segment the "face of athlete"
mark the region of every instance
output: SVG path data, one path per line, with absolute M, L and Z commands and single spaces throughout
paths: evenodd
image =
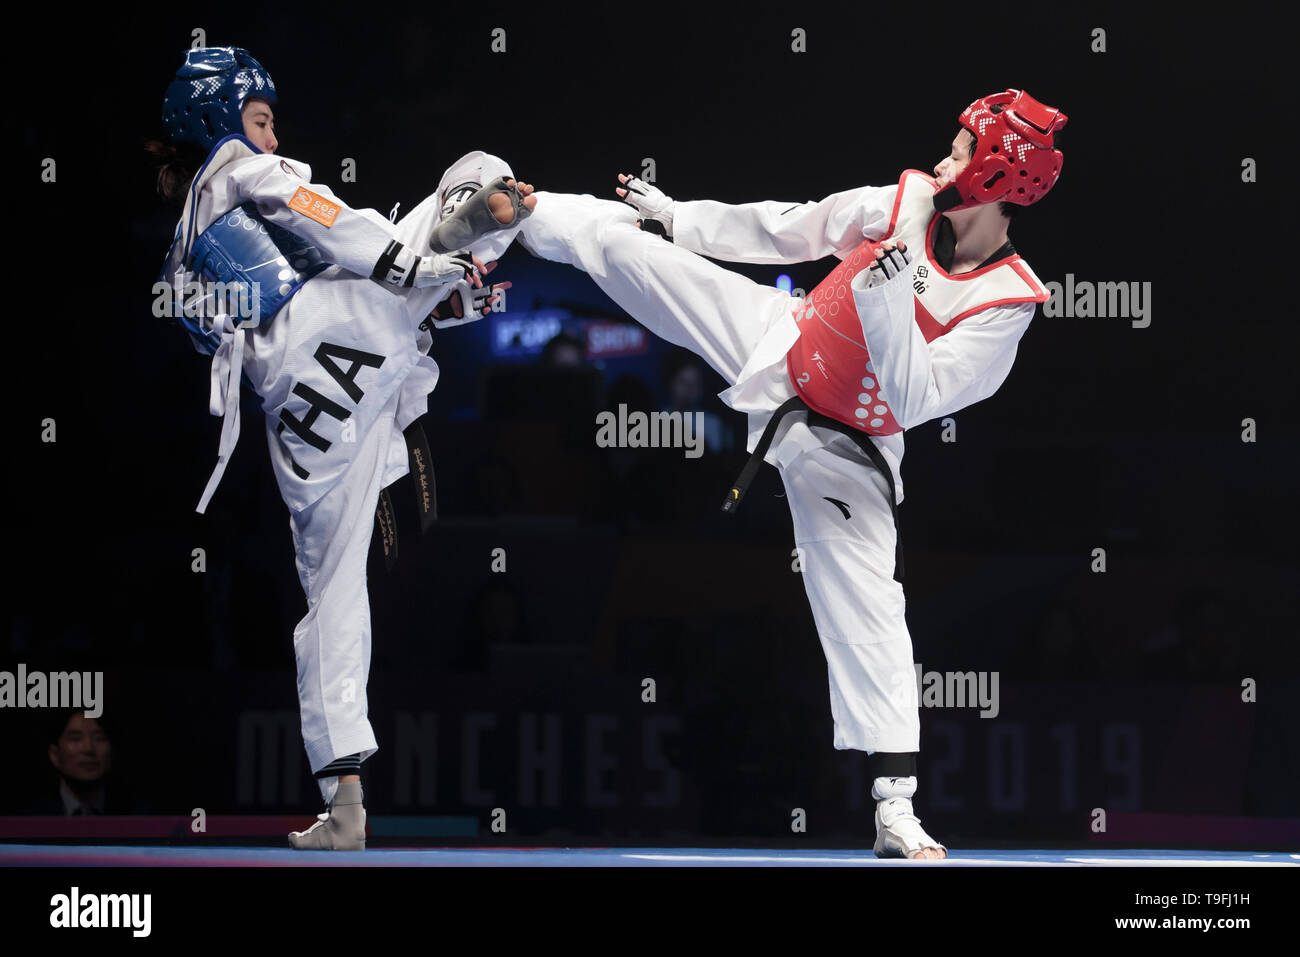
M 260 98 L 250 97 L 245 101 L 242 111 L 244 134 L 253 144 L 265 153 L 274 153 L 278 146 L 274 131 L 274 118 L 270 105 Z
M 937 189 L 942 189 L 951 184 L 970 162 L 971 153 L 975 144 L 975 137 L 963 127 L 952 142 L 949 155 L 939 162 L 934 168 L 934 173 L 937 183 Z

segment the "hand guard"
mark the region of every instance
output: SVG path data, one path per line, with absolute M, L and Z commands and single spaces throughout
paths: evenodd
M 475 321 L 483 317 L 490 311 L 492 302 L 499 290 L 497 285 L 486 286 L 475 288 L 464 278 L 449 286 L 449 295 L 437 305 L 420 326 L 426 330 L 430 325 L 439 329 L 445 329 Z M 469 303 L 469 309 L 465 308 L 465 303 Z
M 882 254 L 869 269 L 869 280 L 866 288 L 872 288 L 883 284 L 894 278 L 904 271 L 911 261 L 906 252 L 897 248 L 886 250 L 881 247 Z
M 420 259 L 414 272 L 412 285 L 417 289 L 446 283 L 453 280 L 463 281 L 476 271 L 473 262 L 471 254 L 467 252 L 456 252 L 449 255 L 437 254 Z
M 430 239 L 430 246 L 435 253 L 444 253 L 467 248 L 487 234 L 515 226 L 531 213 L 524 204 L 524 195 L 518 190 L 518 184 L 506 186 L 507 177 L 501 175 L 462 202 L 456 210 L 433 229 Z M 496 194 L 504 194 L 509 197 L 513 208 L 513 217 L 509 223 L 500 223 L 489 207 L 489 199 Z
M 654 222 L 662 225 L 666 236 L 671 239 L 673 228 L 673 214 L 675 202 L 654 185 L 633 177 L 621 185 L 628 193 L 622 199 L 637 210 L 643 221 Z

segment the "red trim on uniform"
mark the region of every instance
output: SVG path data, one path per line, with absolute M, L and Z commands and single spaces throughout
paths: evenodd
M 1018 256 L 1011 264 L 1013 269 L 1017 272 L 1030 288 L 1035 290 L 1037 295 L 1042 297 L 1034 301 L 1043 302 L 1050 298 L 1050 295 L 1045 288 L 1027 268 L 1019 257 Z
M 954 275 L 950 274 L 937 263 L 933 253 L 932 240 L 941 214 L 936 211 L 932 216 L 926 228 L 925 241 L 925 255 L 930 264 L 945 278 L 960 281 L 976 278 L 1005 264 L 1018 262 L 1021 257 L 1017 254 L 1001 259 L 990 265 L 973 271 Z M 891 235 L 895 228 L 905 180 L 909 174 L 920 175 L 933 189 L 937 183 L 936 179 L 918 170 L 906 170 L 900 178 L 898 191 L 887 237 Z
M 989 308 L 1010 304 L 1031 302 L 1036 303 L 1045 301 L 1041 299 L 1028 297 L 1022 297 L 1020 298 L 1007 298 L 994 301 L 975 307 L 960 314 L 953 319 L 948 328 L 950 329 L 963 319 L 971 315 Z
M 939 214 L 936 215 L 927 228 L 925 243 L 925 252 L 927 258 L 943 277 L 955 281 L 965 281 L 979 277 L 993 270 L 1009 264 L 1014 265 L 1022 259 L 1018 254 L 1013 254 L 984 267 L 968 272 L 957 274 L 950 274 L 935 260 L 932 248 L 932 239 L 938 223 Z
M 913 169 L 907 169 L 900 176 L 896 197 L 891 214 L 891 218 L 886 233 L 876 242 L 882 242 L 893 234 L 896 227 L 904 191 L 905 179 L 911 174 L 919 175 L 933 187 L 936 181 L 922 171 Z
M 799 336 L 786 355 L 786 372 L 796 392 L 812 410 L 870 435 L 886 436 L 904 431 L 886 402 L 879 398 L 879 376 L 870 373 L 876 384 L 867 386 L 859 362 L 870 357 L 863 334 L 854 298 L 844 295 L 855 276 L 870 267 L 871 251 L 896 233 L 909 176 L 920 175 L 933 190 L 936 180 L 919 170 L 906 170 L 901 176 L 888 227 L 881 240 L 865 240 L 843 256 L 841 263 L 796 306 L 796 323 L 801 321 L 797 311 L 810 305 L 815 307 L 800 327 Z M 983 303 L 954 316 L 945 326 L 913 295 L 913 321 L 929 345 L 967 317 L 988 308 L 1012 303 L 1040 302 L 1047 298 L 1028 267 L 1014 254 L 978 270 L 953 277 L 933 260 L 932 239 L 941 214 L 933 210 L 925 228 L 925 258 L 944 280 L 977 278 L 1005 266 L 1011 266 L 1033 295 L 1007 298 Z M 857 415 L 879 404 L 887 409 L 878 415 Z M 828 308 L 839 305 L 833 319 Z M 880 420 L 880 425 L 873 428 L 869 422 Z M 865 391 L 870 401 L 859 397 Z M 921 203 L 919 194 L 911 202 Z
M 922 333 L 927 344 L 945 333 L 958 319 L 946 327 L 935 319 L 917 297 L 913 296 L 914 320 Z
M 1049 299 L 1050 295 L 1040 283 L 1036 282 L 1032 274 L 1017 256 L 1014 261 L 1003 260 L 1000 264 L 1009 264 L 1017 274 L 1033 292 L 1033 295 L 1024 297 L 1010 297 L 993 301 L 966 311 L 956 316 L 950 324 L 949 328 L 970 315 L 988 308 L 1004 305 L 1029 302 L 1040 303 Z

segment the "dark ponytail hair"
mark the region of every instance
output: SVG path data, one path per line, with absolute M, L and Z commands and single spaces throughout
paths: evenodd
M 186 143 L 175 144 L 159 139 L 150 139 L 145 142 L 144 148 L 151 158 L 151 162 L 156 171 L 156 189 L 160 197 L 173 206 L 183 207 L 188 190 L 195 175 L 206 157 L 205 151 L 195 145 Z

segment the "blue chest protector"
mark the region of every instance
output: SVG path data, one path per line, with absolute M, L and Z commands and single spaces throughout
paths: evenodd
M 239 302 L 238 323 L 247 329 L 269 322 L 304 283 L 332 265 L 323 260 L 316 246 L 262 217 L 251 201 L 231 210 L 212 223 L 193 243 L 187 268 L 198 281 L 222 283 L 225 287 L 225 302 Z M 208 355 L 216 353 L 221 337 L 211 329 L 211 315 L 215 304 L 210 298 L 204 302 L 206 323 L 197 316 L 178 315 L 178 320 L 201 350 Z

